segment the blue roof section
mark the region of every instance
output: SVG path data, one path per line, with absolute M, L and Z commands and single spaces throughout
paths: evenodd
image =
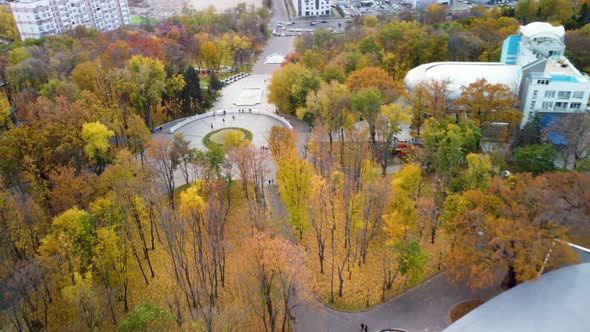
M 521 35 L 511 35 L 504 40 L 503 45 L 501 57 L 501 62 L 507 64 L 512 64 L 512 65 L 516 64 L 517 54 L 518 56 L 519 47 L 521 39 Z
M 558 145 L 567 145 L 567 139 L 561 134 L 553 132 L 550 132 L 546 134 L 551 142 L 552 143 Z
M 551 77 L 552 81 L 557 82 L 558 82 L 579 83 L 580 81 L 579 77 L 566 75 L 555 74 L 551 74 Z

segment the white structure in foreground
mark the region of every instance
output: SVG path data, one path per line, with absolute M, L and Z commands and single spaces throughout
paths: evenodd
M 296 11 L 296 16 L 317 16 L 330 15 L 330 0 L 293 0 L 293 5 Z
M 127 0 L 18 0 L 10 3 L 12 11 L 14 16 L 22 39 L 32 38 L 36 39 L 48 35 L 53 35 L 58 34 L 81 25 L 103 31 L 116 29 L 122 25 L 130 23 L 130 17 Z
M 461 87 L 465 87 L 483 77 L 490 83 L 501 83 L 510 87 L 520 100 L 520 108 L 523 113 L 522 127 L 536 112 L 549 118 L 555 115 L 587 111 L 587 106 L 590 95 L 590 77 L 575 68 L 568 59 L 564 57 L 565 45 L 565 31 L 562 26 L 554 27 L 548 23 L 536 22 L 519 28 L 518 34 L 510 36 L 504 41 L 500 63 L 443 62 L 424 64 L 409 71 L 404 80 L 406 87 L 410 90 L 417 86 L 420 82 L 435 80 L 449 80 L 449 92 L 448 99 L 453 100 L 459 97 L 461 92 Z

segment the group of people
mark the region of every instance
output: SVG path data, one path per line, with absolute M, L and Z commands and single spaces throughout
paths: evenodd
M 362 323 L 361 324 L 361 332 L 368 332 L 368 326 L 366 324 Z

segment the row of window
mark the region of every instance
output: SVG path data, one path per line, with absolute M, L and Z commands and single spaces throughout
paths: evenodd
M 558 102 L 546 101 L 542 103 L 542 110 L 567 111 L 568 109 L 568 102 Z M 569 103 L 569 110 L 572 111 L 576 111 L 581 109 L 582 107 L 582 103 L 578 102 L 571 102 L 573 103 Z M 530 107 L 534 110 L 536 105 L 536 101 L 531 101 Z
M 584 91 L 575 91 L 574 90 L 573 95 L 571 91 L 564 91 L 546 90 L 544 93 L 544 98 L 555 98 L 556 94 L 558 99 L 569 99 L 573 96 L 574 99 L 583 99 L 584 95 Z M 532 99 L 537 99 L 539 90 L 534 90 L 533 93 Z

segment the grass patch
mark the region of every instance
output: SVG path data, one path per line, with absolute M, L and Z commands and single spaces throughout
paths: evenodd
M 134 15 L 130 17 L 131 25 L 154 25 L 158 23 L 160 21 L 159 20 L 155 18 Z
M 247 140 L 252 141 L 253 136 L 251 132 L 245 129 L 236 127 L 231 127 L 227 128 L 224 128 L 213 131 L 207 134 L 203 139 L 203 143 L 206 147 L 210 149 L 216 147 L 222 147 L 225 142 L 226 135 L 232 131 L 240 131 L 243 135 L 241 141 Z

